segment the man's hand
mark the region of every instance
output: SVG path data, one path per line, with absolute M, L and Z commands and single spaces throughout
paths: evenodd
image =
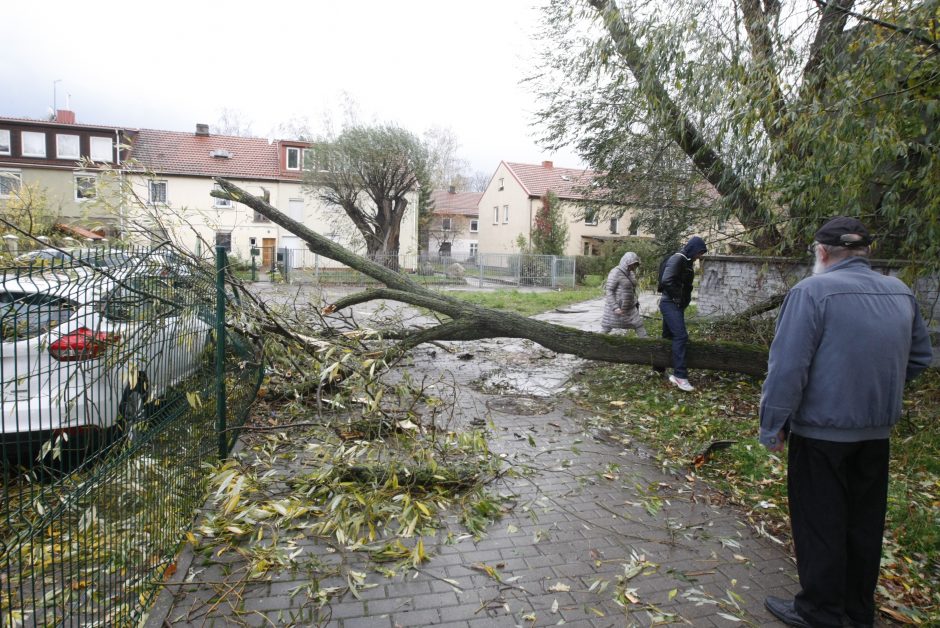
M 774 452 L 781 452 L 785 449 L 786 441 L 786 433 L 782 430 L 778 432 L 775 443 L 771 445 L 767 445 L 766 447 L 769 451 Z
M 616 308 L 612 311 L 616 314 L 622 314 L 622 309 L 620 308 Z

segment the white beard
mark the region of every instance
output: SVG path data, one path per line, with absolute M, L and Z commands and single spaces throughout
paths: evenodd
M 827 265 L 823 261 L 820 256 L 818 252 L 818 246 L 817 251 L 815 255 L 815 260 L 812 273 L 813 275 L 817 275 L 821 274 L 827 269 Z

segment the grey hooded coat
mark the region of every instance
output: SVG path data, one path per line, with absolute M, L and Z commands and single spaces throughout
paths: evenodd
M 633 252 L 628 252 L 623 255 L 618 265 L 610 271 L 605 284 L 605 305 L 601 325 L 603 331 L 608 332 L 612 329 L 638 329 L 643 327 L 643 321 L 639 312 L 636 292 L 637 282 L 637 276 L 628 268 L 634 263 L 638 264 L 640 260 L 637 254 Z M 621 313 L 615 313 L 618 308 Z

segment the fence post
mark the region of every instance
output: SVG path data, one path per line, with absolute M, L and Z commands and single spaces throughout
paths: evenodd
M 556 265 L 558 260 L 556 256 L 552 254 L 551 258 L 550 285 L 553 289 L 557 287 L 557 272 Z
M 478 252 L 479 268 L 479 287 L 481 290 L 484 286 L 484 264 L 483 253 Z
M 251 255 L 251 281 L 253 282 L 257 281 L 256 255 Z
M 220 460 L 226 457 L 227 453 L 226 422 L 226 394 L 224 372 L 225 344 L 225 268 L 227 264 L 225 247 L 216 246 L 216 355 L 215 359 L 216 395 L 216 426 L 218 438 L 218 451 Z

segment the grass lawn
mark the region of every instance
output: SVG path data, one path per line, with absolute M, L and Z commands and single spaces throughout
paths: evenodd
M 686 474 L 708 483 L 728 504 L 740 510 L 748 521 L 789 548 L 790 542 L 786 490 L 786 456 L 770 453 L 757 442 L 760 378 L 719 372 L 693 371 L 691 379 L 697 390 L 687 394 L 665 385 L 647 366 L 596 363 L 578 378 L 578 401 L 598 420 L 646 444 L 663 465 L 683 469 Z M 905 396 L 904 413 L 892 436 L 889 497 L 885 541 L 877 603 L 881 613 L 897 621 L 919 625 L 940 625 L 940 392 L 940 373 L 932 369 L 909 386 Z M 527 315 L 600 295 L 599 288 L 559 293 L 460 293 L 460 297 L 494 308 L 511 310 Z M 741 331 L 695 322 L 694 310 L 689 312 L 689 329 L 692 339 L 704 340 L 721 338 L 741 340 Z M 768 339 L 769 326 L 744 331 L 747 337 Z M 660 326 L 656 320 L 647 320 L 647 330 L 655 337 Z
M 603 293 L 602 288 L 598 287 L 580 287 L 558 291 L 548 291 L 530 292 L 515 290 L 470 291 L 457 291 L 447 292 L 450 296 L 469 301 L 488 308 L 513 312 L 528 316 L 575 303 L 600 297 Z

